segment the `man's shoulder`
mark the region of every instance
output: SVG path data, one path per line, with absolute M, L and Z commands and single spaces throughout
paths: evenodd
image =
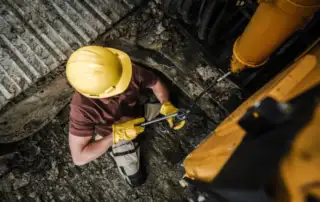
M 93 104 L 93 99 L 91 98 L 89 98 L 76 91 L 75 92 L 72 98 L 71 105 L 71 106 L 76 107 L 89 107 L 93 105 L 92 102 Z
M 133 75 L 134 81 L 136 81 L 139 85 L 140 87 L 144 88 L 153 86 L 158 80 L 158 77 L 150 70 L 144 67 L 140 66 L 136 64 L 134 64 L 133 67 Z
M 90 117 L 94 117 L 96 114 L 96 107 L 95 100 L 91 98 L 89 98 L 76 91 L 73 96 L 70 105 L 70 117 L 74 118 L 72 119 L 77 119 L 81 120 L 82 119 L 89 114 L 90 114 Z
M 133 74 L 135 74 L 146 71 L 148 70 L 144 67 L 136 63 L 132 63 L 132 70 Z
M 136 63 L 132 63 L 132 71 L 133 75 L 134 75 L 138 74 L 139 70 L 140 72 L 141 66 L 137 65 Z

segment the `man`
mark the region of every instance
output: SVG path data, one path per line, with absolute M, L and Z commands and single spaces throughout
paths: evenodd
M 132 142 L 145 129 L 137 125 L 145 121 L 139 101 L 141 90 L 147 88 L 151 89 L 161 104 L 157 109 L 163 115 L 168 115 L 177 112 L 177 109 L 170 103 L 168 90 L 161 82 L 156 75 L 147 70 L 132 64 L 129 56 L 125 53 L 116 49 L 97 46 L 87 46 L 79 49 L 72 54 L 69 59 L 66 66 L 66 74 L 69 82 L 76 90 L 70 106 L 69 143 L 73 162 L 77 165 L 83 165 L 97 158 L 106 152 L 110 146 L 111 148 L 110 155 L 113 157 L 121 174 L 130 185 L 140 185 L 143 181 L 139 160 L 139 149 L 136 144 Z M 175 129 L 180 129 L 185 123 L 185 121 L 176 123 L 174 127 L 172 118 L 168 120 L 169 125 Z M 152 107 L 146 107 L 145 114 L 152 114 L 154 118 L 155 105 Z

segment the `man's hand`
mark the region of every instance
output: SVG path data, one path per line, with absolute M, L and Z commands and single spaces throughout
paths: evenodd
M 179 111 L 178 110 L 178 109 L 173 106 L 171 102 L 166 102 L 162 104 L 160 111 L 161 114 L 165 116 L 173 114 Z M 174 118 L 170 118 L 166 120 L 168 121 L 170 127 L 174 129 L 174 130 L 178 130 L 182 128 L 185 125 L 186 121 L 184 120 L 177 123 L 174 123 Z
M 112 125 L 113 131 L 113 144 L 115 144 L 122 140 L 132 140 L 136 138 L 140 133 L 144 132 L 144 128 L 140 126 L 135 126 L 137 125 L 144 122 L 146 120 L 143 118 L 140 118 L 136 119 L 122 123 L 114 124 Z
M 165 116 L 175 113 L 179 110 L 173 106 L 169 101 L 169 93 L 166 87 L 159 81 L 152 87 L 151 88 L 158 99 L 162 105 L 160 111 L 161 114 Z M 178 130 L 182 128 L 185 124 L 186 123 L 184 120 L 177 123 L 174 123 L 174 118 L 169 118 L 167 120 L 171 128 Z

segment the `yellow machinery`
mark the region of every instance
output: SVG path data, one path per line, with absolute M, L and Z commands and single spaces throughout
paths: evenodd
M 189 154 L 184 162 L 187 180 L 215 185 L 217 180 L 222 184 L 228 184 L 227 179 L 231 179 L 233 175 L 237 177 L 237 173 L 244 166 L 239 162 L 233 164 L 229 161 L 236 162 L 235 158 L 246 143 L 249 148 L 252 143 L 261 137 L 256 135 L 251 142 L 246 129 L 248 121 L 242 125 L 243 119 L 252 120 L 250 128 L 255 127 L 259 129 L 259 123 L 265 118 L 257 111 L 252 111 L 253 107 L 259 109 L 265 100 L 272 100 L 290 111 L 287 103 L 291 103 L 314 88 L 319 90 L 320 80 L 320 48 L 318 40 L 286 69 L 248 99 L 220 124 L 208 139 L 201 143 L 198 148 Z M 318 100 L 311 114 L 306 118 L 311 120 L 306 121 L 302 128 L 298 129 L 291 140 L 281 140 L 287 132 L 279 133 L 279 141 L 287 142 L 289 146 L 286 152 L 282 152 L 279 161 L 274 161 L 276 167 L 272 176 L 267 177 L 267 183 L 263 187 L 272 193 L 273 201 L 291 201 L 298 202 L 307 201 L 307 197 L 312 196 L 320 200 L 320 114 L 319 93 L 312 93 Z M 314 12 L 318 10 L 320 2 L 316 0 L 276 0 L 261 2 L 257 10 L 242 36 L 235 42 L 231 67 L 232 72 L 242 71 L 245 67 L 257 67 L 263 65 L 275 49 L 296 30 L 308 21 Z M 277 121 L 278 115 L 270 109 L 268 113 Z M 256 158 L 248 162 L 252 165 L 259 162 Z M 277 153 L 270 149 L 270 159 Z M 265 152 L 261 146 L 261 150 L 257 149 L 256 153 Z M 229 177 L 221 178 L 225 173 L 229 173 Z M 256 156 L 255 152 L 246 154 Z M 240 165 L 239 169 L 231 165 Z M 275 144 L 275 150 L 280 146 Z M 270 173 L 268 167 L 266 173 Z M 293 124 L 291 128 L 297 127 Z M 281 130 L 275 128 L 272 130 Z
M 250 107 L 267 97 L 271 97 L 281 103 L 285 102 L 313 87 L 320 84 L 320 49 L 319 46 L 311 52 L 307 54 L 293 64 L 285 71 L 280 74 L 261 89 L 246 101 L 217 127 L 213 134 L 186 158 L 184 162 L 187 178 L 194 179 L 208 183 L 212 182 L 228 161 L 246 136 L 246 132 L 238 123 L 239 121 Z M 286 184 L 286 188 L 290 199 L 295 199 L 286 201 L 304 201 L 304 196 L 310 192 L 320 198 L 320 187 L 318 183 L 320 180 L 320 136 L 320 107 L 319 103 L 314 111 L 312 119 L 298 134 L 295 138 L 289 153 L 282 159 L 279 169 L 279 179 Z M 254 114 L 254 116 L 259 116 L 259 114 Z M 239 171 L 235 168 L 234 172 Z
M 262 65 L 267 61 L 269 57 L 292 33 L 301 28 L 307 23 L 312 16 L 319 8 L 320 4 L 320 0 L 278 0 L 264 1 L 262 0 L 250 22 L 243 33 L 234 44 L 231 68 L 232 72 L 238 72 L 242 70 L 246 67 L 256 68 Z

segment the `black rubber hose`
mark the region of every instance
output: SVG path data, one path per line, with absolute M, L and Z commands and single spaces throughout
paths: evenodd
M 226 0 L 222 3 L 224 4 L 222 9 L 210 30 L 208 36 L 208 42 L 211 46 L 215 44 L 217 40 L 217 36 L 220 32 L 221 34 L 221 29 L 220 29 L 224 18 L 225 16 L 228 4 L 228 0 Z
M 164 6 L 163 5 L 164 9 L 164 12 L 168 14 L 170 16 L 176 18 L 177 14 L 178 14 L 177 7 L 179 0 L 164 0 L 163 4 Z
M 177 2 L 176 9 L 177 7 L 177 11 L 181 16 L 182 12 L 182 8 L 184 1 L 185 0 L 178 0 Z
M 170 15 L 171 14 L 170 11 L 170 5 L 172 0 L 163 0 L 163 4 L 164 12 Z
M 198 36 L 201 40 L 205 40 L 207 37 L 207 32 L 210 21 L 214 20 L 212 19 L 211 19 L 213 15 L 213 12 L 215 12 L 218 5 L 218 1 L 217 0 L 213 0 L 210 4 L 210 5 L 205 8 L 203 16 L 201 20 L 201 23 L 198 30 Z
M 198 15 L 199 15 L 200 10 L 201 6 L 201 2 L 204 0 L 185 0 L 183 5 L 182 8 L 182 19 L 183 19 L 185 23 L 190 24 L 196 24 Z
M 181 8 L 181 15 L 184 22 L 188 24 L 192 24 L 192 19 L 191 21 L 190 17 L 191 19 L 190 12 L 192 5 L 193 0 L 184 0 L 184 2 Z
M 234 36 L 232 35 L 235 35 L 235 31 L 236 33 L 240 28 L 247 20 L 245 17 L 243 17 L 235 23 L 234 26 L 225 33 L 224 34 L 220 39 L 221 41 L 226 40 Z
M 201 4 L 198 15 L 197 23 L 196 25 L 197 27 L 200 26 L 203 16 L 205 9 L 208 3 L 208 0 L 202 0 L 201 3 Z

